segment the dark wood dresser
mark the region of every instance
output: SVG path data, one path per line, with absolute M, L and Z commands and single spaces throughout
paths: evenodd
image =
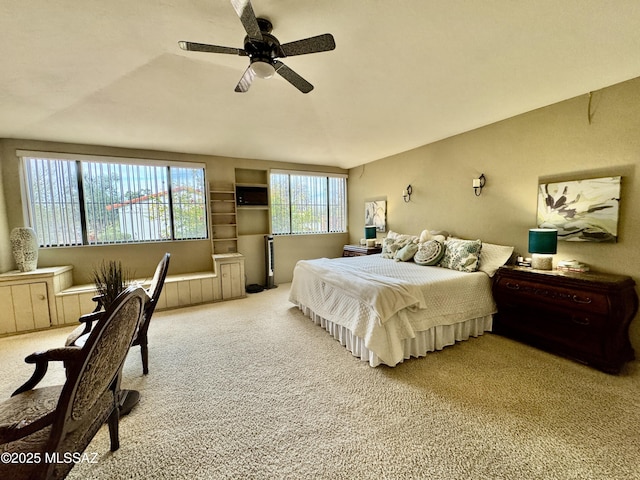
M 501 267 L 494 277 L 493 292 L 498 310 L 494 320 L 493 332 L 517 339 L 538 347 L 582 362 L 609 373 L 618 373 L 625 362 L 634 359 L 634 352 L 628 337 L 629 325 L 638 310 L 638 297 L 634 287 L 635 283 L 632 277 L 591 272 L 581 273 L 537 270 L 521 267 Z
M 379 246 L 370 247 L 358 245 L 344 245 L 342 257 L 348 257 L 368 255 L 381 253 L 383 247 Z

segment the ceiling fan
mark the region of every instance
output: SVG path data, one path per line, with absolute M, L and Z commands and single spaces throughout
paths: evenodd
M 250 64 L 235 88 L 235 92 L 247 92 L 256 76 L 263 78 L 271 78 L 276 72 L 303 93 L 308 93 L 315 87 L 291 69 L 282 63 L 278 58 L 328 51 L 335 49 L 335 42 L 332 34 L 324 34 L 283 44 L 271 33 L 273 27 L 270 21 L 264 18 L 256 18 L 250 0 L 231 0 L 232 5 L 236 12 L 247 34 L 244 40 L 244 49 L 182 41 L 178 42 L 181 49 L 189 51 L 230 54 L 249 57 Z

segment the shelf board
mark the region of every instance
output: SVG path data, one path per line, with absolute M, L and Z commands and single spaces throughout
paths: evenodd
M 262 183 L 252 183 L 238 182 L 240 183 L 236 183 L 236 187 L 251 187 L 268 188 L 268 184 Z

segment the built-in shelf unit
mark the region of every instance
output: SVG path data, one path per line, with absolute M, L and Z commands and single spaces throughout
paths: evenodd
M 237 207 L 236 202 L 236 189 L 234 184 L 214 184 L 210 184 L 211 233 L 212 249 L 213 253 L 235 253 L 239 250 L 237 244 L 238 238 Z
M 238 235 L 265 235 L 270 233 L 269 212 L 269 202 L 268 171 L 255 169 L 236 169 L 235 174 L 236 182 L 235 186 L 237 207 L 238 225 Z

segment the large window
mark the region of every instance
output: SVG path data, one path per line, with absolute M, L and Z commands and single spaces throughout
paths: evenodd
M 321 173 L 277 171 L 273 170 L 270 176 L 272 234 L 309 234 L 339 232 L 345 232 L 347 227 L 347 202 L 346 175 L 330 175 Z
M 32 152 L 20 152 L 23 168 L 23 187 L 29 223 L 36 231 L 41 247 L 110 244 L 164 241 L 207 238 L 207 211 L 204 167 L 199 164 L 168 164 L 164 162 L 96 157 L 80 157 Z

